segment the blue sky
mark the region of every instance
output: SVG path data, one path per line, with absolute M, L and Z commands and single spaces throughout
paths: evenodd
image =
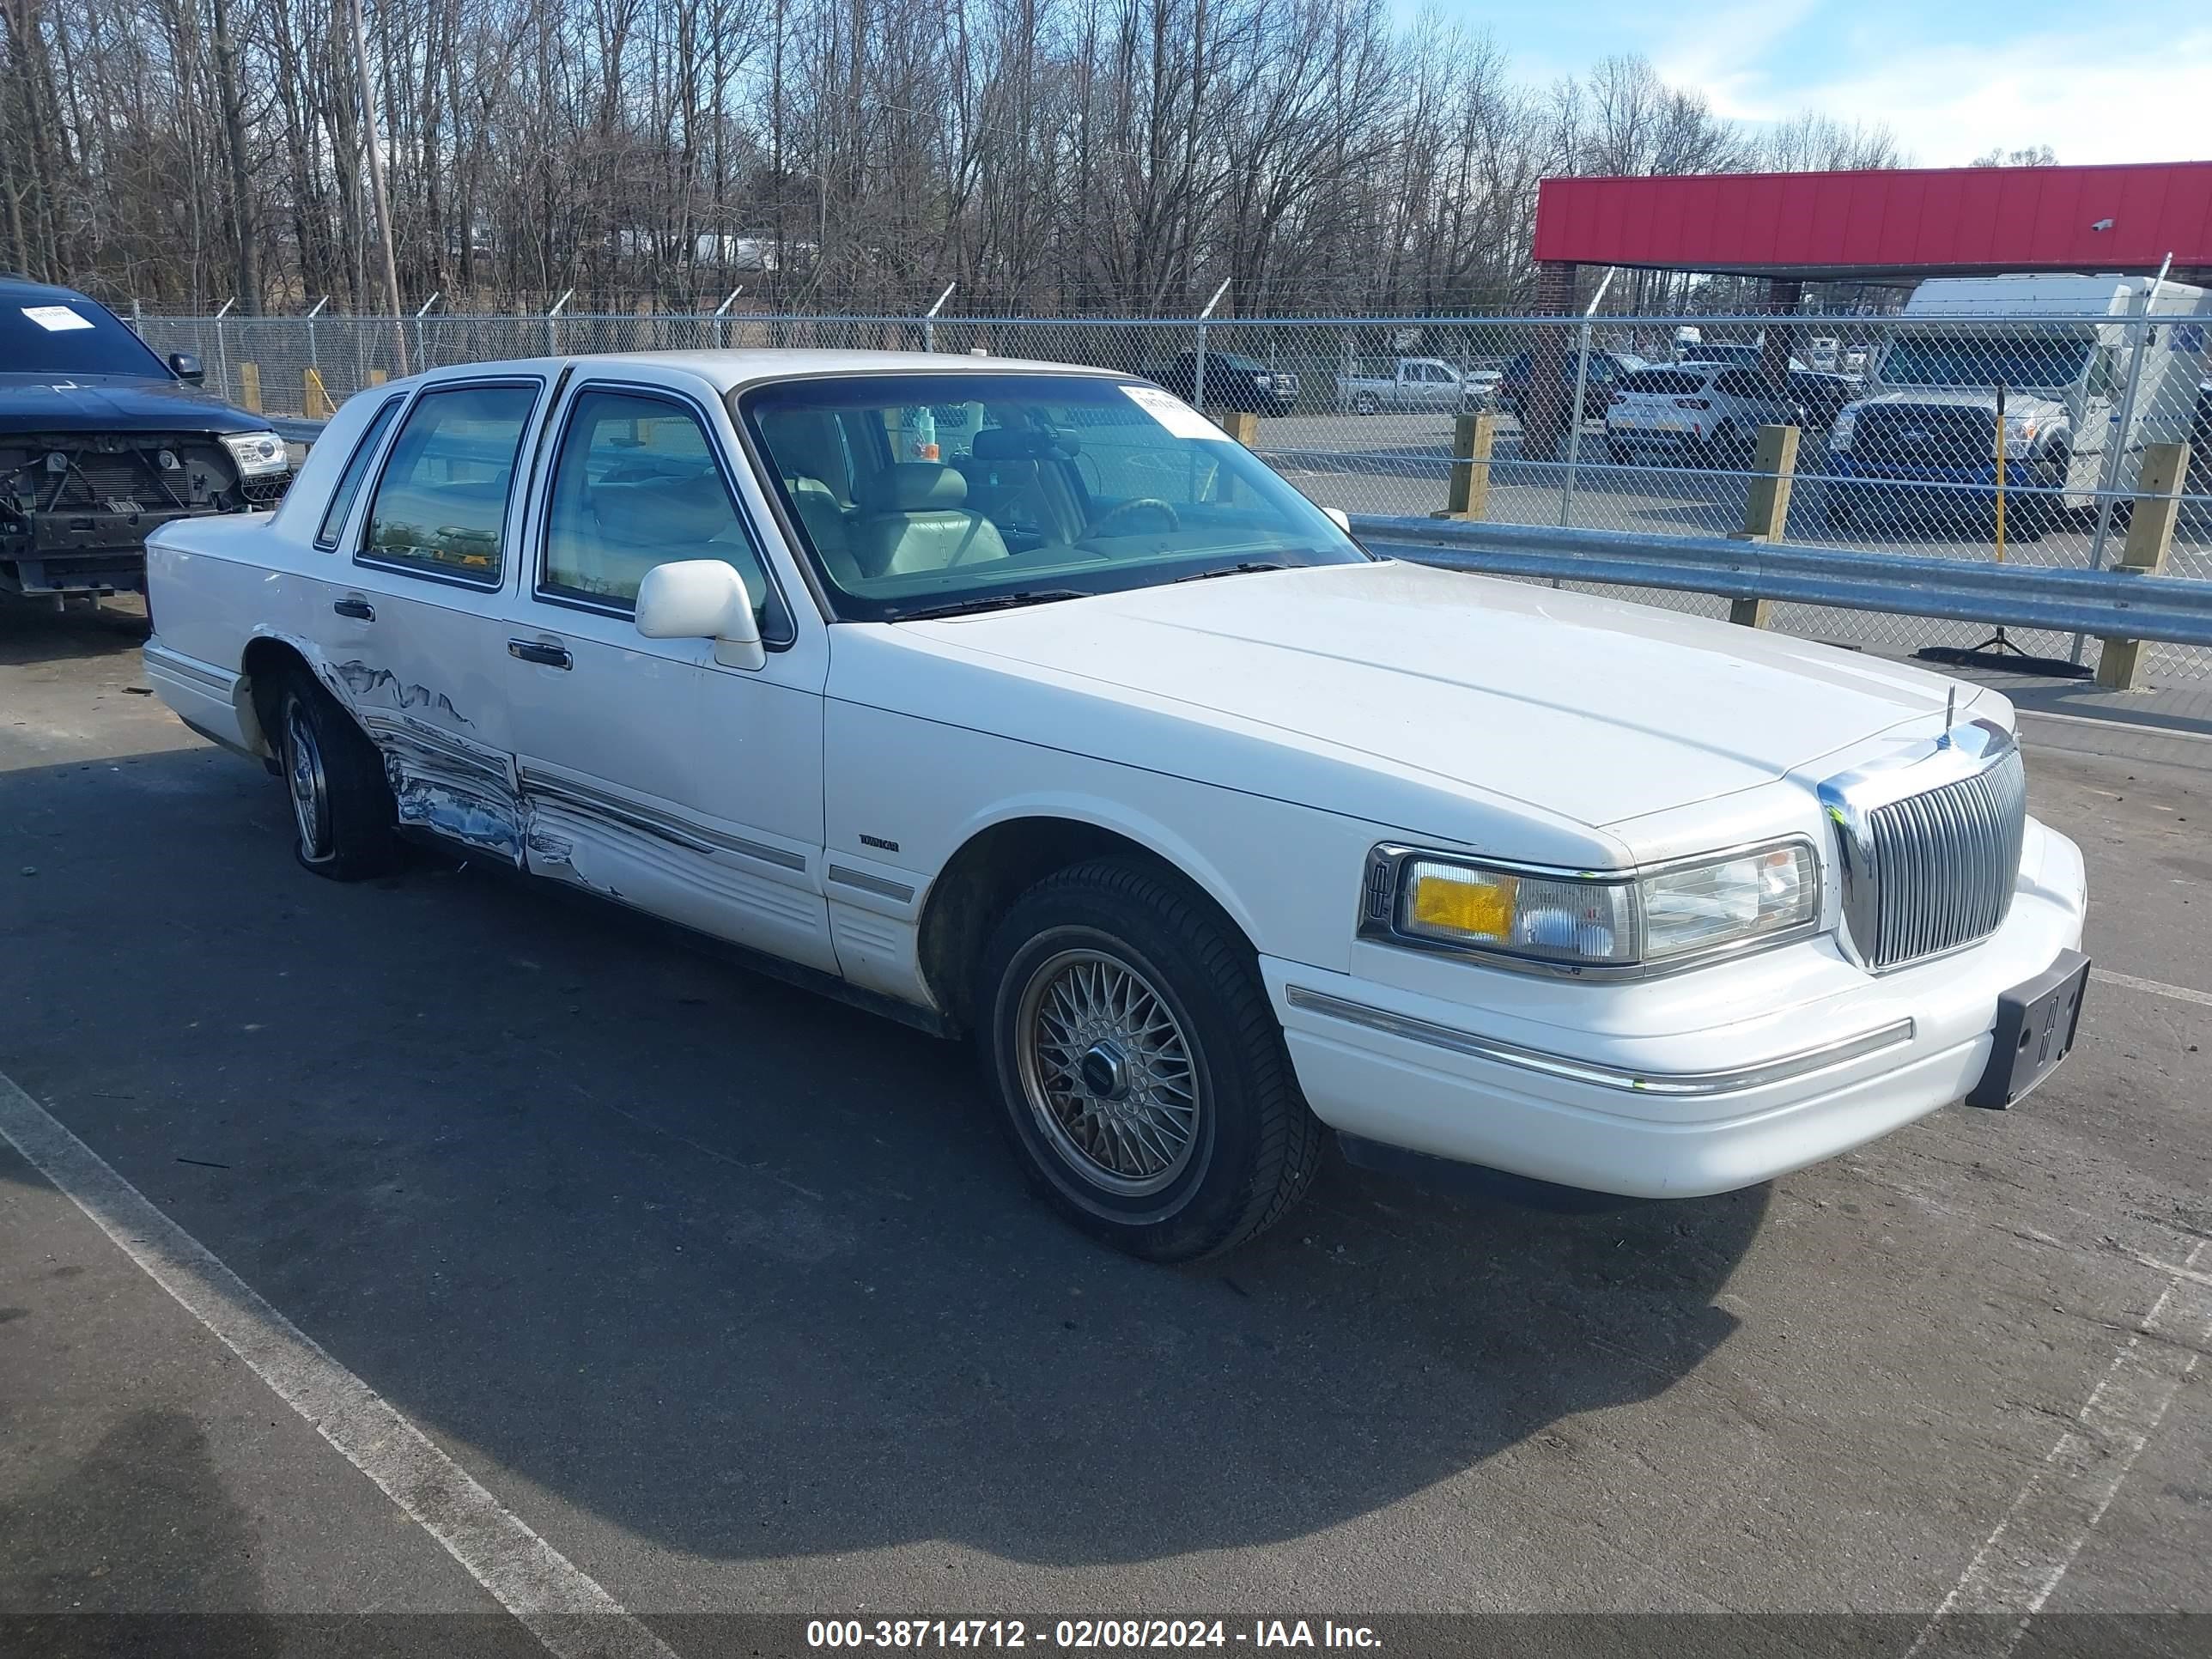
M 1842 118 L 1887 123 L 1919 166 L 1960 165 L 1986 149 L 2048 143 L 2069 164 L 2212 158 L 2212 8 L 2200 0 L 2144 0 L 2130 6 L 2030 0 L 2003 5 L 1979 0 L 1720 0 L 1699 6 L 1607 0 L 1540 3 L 1535 0 L 1436 0 L 1445 17 L 1491 30 L 1523 80 L 1544 82 L 1614 52 L 1643 52 L 1673 82 L 1700 87 L 1723 113 L 1751 120 L 1778 120 L 1809 106 Z M 1419 9 L 1419 0 L 1397 0 L 1405 15 Z

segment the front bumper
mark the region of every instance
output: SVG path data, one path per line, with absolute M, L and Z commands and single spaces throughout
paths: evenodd
M 1547 984 L 1541 1016 L 1534 1018 L 1524 990 L 1511 1016 L 1275 958 L 1262 958 L 1262 969 L 1305 1097 L 1322 1121 L 1344 1134 L 1568 1187 L 1634 1197 L 1694 1197 L 1753 1185 L 1853 1148 L 1968 1095 L 1988 1066 L 1999 997 L 2079 945 L 2087 902 L 2081 856 L 2071 841 L 2033 823 L 2008 919 L 1990 939 L 1952 957 L 1875 977 L 1849 966 L 1826 936 L 1734 964 L 1641 982 Z M 1698 1009 L 1715 1007 L 1700 977 L 1745 970 L 1821 994 L 1697 1027 Z M 1835 959 L 1811 975 L 1776 972 L 1773 959 L 1789 951 L 1821 952 Z M 1478 997 L 1497 970 L 1468 967 L 1468 996 Z

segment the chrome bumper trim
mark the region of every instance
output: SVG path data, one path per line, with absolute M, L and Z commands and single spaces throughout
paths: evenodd
M 1340 1021 L 1476 1058 L 1574 1081 L 1646 1095 L 1697 1097 L 1731 1094 L 1791 1080 L 1911 1042 L 1916 1024 L 1909 1017 L 1859 1035 L 1740 1067 L 1703 1073 L 1640 1072 L 1594 1063 L 1498 1040 L 1293 985 L 1285 988 L 1285 1000 L 1293 1006 Z

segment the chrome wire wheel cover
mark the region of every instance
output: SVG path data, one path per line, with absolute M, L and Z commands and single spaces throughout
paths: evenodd
M 1046 1137 L 1073 1170 L 1101 1190 L 1132 1197 L 1154 1194 L 1174 1182 L 1189 1165 L 1198 1145 L 1205 1103 L 1188 1039 L 1166 1000 L 1143 974 L 1118 957 L 1088 948 L 1062 951 L 1034 969 L 1022 992 L 1014 1033 L 1019 1079 L 1029 1108 Z
M 302 854 L 312 860 L 325 856 L 328 851 L 329 795 L 325 772 L 313 730 L 298 698 L 289 701 L 284 715 L 286 781 Z

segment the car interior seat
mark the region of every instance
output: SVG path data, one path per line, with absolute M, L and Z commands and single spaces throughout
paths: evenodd
M 996 527 L 986 515 L 966 506 L 967 480 L 955 467 L 934 462 L 903 462 L 890 465 L 864 479 L 859 489 L 860 513 L 852 526 L 851 549 L 862 578 L 933 570 L 1006 558 L 1010 552 Z

